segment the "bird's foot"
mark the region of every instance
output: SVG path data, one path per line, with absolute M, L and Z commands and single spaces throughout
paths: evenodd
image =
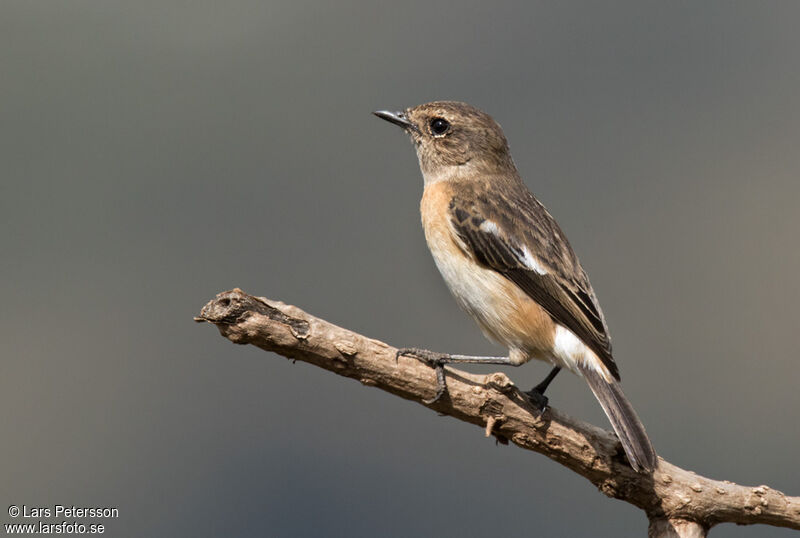
M 544 394 L 545 391 L 560 371 L 562 367 L 556 366 L 551 371 L 546 378 L 528 392 L 524 393 L 539 412 L 540 416 L 542 415 L 547 408 L 549 400 Z
M 448 354 L 441 353 L 419 348 L 399 348 L 396 353 L 395 358 L 396 362 L 400 356 L 405 356 L 415 358 L 427 364 L 432 367 L 434 367 L 440 364 L 446 364 L 451 356 Z
M 549 400 L 537 386 L 530 390 L 531 391 L 524 392 L 528 399 L 538 411 L 541 416 L 546 410 L 548 406 Z
M 435 369 L 437 380 L 437 389 L 435 395 L 429 399 L 421 400 L 424 404 L 429 405 L 436 402 L 447 392 L 447 388 L 444 367 L 450 357 L 450 355 L 419 348 L 402 348 L 397 350 L 395 357 L 396 362 L 400 356 L 412 357 L 425 363 Z

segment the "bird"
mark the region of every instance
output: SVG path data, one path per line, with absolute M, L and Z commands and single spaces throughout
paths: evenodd
M 622 390 L 619 370 L 613 356 L 607 323 L 587 275 L 555 219 L 525 185 L 513 161 L 503 129 L 490 115 L 471 105 L 455 101 L 435 101 L 396 112 L 381 110 L 372 114 L 400 127 L 409 135 L 415 148 L 424 182 L 420 211 L 426 241 L 437 267 L 459 306 L 475 320 L 485 336 L 509 349 L 506 357 L 488 357 L 439 353 L 417 348 L 401 348 L 397 354 L 413 357 L 437 368 L 437 394 L 425 403 L 432 403 L 446 393 L 445 363 L 479 363 L 518 366 L 536 358 L 554 365 L 547 377 L 527 393 L 543 412 L 548 402 L 543 393 L 563 367 L 583 378 L 604 410 L 624 450 L 631 467 L 639 473 L 651 473 L 657 466 L 657 455 L 639 417 Z

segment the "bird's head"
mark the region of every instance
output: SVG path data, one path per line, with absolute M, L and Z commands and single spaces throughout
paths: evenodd
M 463 175 L 466 171 L 490 170 L 494 172 L 513 167 L 506 139 L 500 126 L 491 116 L 466 103 L 451 101 L 437 101 L 410 108 L 400 112 L 378 111 L 374 113 L 378 117 L 402 127 L 410 136 L 415 145 L 421 168 L 426 182 L 435 181 L 445 176 Z

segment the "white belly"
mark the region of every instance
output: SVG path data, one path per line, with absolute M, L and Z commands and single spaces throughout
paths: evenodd
M 521 350 L 525 348 L 523 340 L 515 332 L 508 322 L 515 314 L 517 302 L 505 291 L 510 287 L 507 279 L 495 271 L 481 267 L 469 258 L 454 245 L 449 237 L 441 237 L 434 231 L 426 230 L 426 238 L 437 267 L 451 292 L 461 308 L 467 312 L 476 321 L 483 332 L 488 338 L 509 348 Z

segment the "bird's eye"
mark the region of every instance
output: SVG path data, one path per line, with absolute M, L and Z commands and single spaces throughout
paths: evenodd
M 450 128 L 450 123 L 446 120 L 442 118 L 437 117 L 432 119 L 429 124 L 431 133 L 434 135 L 439 136 L 445 134 Z

